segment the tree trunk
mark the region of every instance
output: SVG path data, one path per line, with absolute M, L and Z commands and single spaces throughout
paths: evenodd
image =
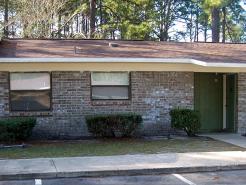
M 76 17 L 76 34 L 78 34 L 79 30 L 79 14 L 77 14 Z M 78 1 L 76 1 L 76 10 L 78 7 Z
M 190 23 L 189 34 L 190 38 L 190 42 L 192 42 L 192 38 L 194 38 L 192 36 L 193 32 L 192 34 L 193 24 L 193 13 L 192 10 L 190 15 L 191 15 Z
M 77 15 L 76 18 L 76 32 L 78 35 L 79 31 L 79 15 Z
M 61 36 L 61 15 L 58 15 L 58 37 L 60 40 Z
M 173 0 L 168 0 L 164 1 L 161 1 L 160 4 L 160 29 L 158 37 L 159 37 L 160 41 L 168 41 L 169 37 L 169 31 L 168 33 L 170 26 L 170 22 L 172 14 L 172 6 Z
M 205 15 L 204 29 L 204 42 L 207 42 L 207 38 L 208 24 L 208 17 L 209 16 Z
M 28 25 L 28 24 L 26 21 L 23 25 L 23 36 L 24 38 L 28 38 L 29 36 L 28 29 L 27 31 Z
M 204 29 L 204 42 L 207 42 L 207 30 L 208 30 L 206 26 Z
M 90 0 L 90 38 L 94 38 L 95 34 L 95 29 L 96 15 L 95 17 L 96 13 L 96 4 L 95 0 Z
M 212 11 L 212 42 L 219 42 L 220 40 L 220 12 L 219 8 L 213 8 Z
M 71 30 L 70 33 L 70 37 L 73 37 L 74 35 L 74 34 L 73 21 L 72 23 L 71 21 L 70 30 Z
M 160 41 L 164 41 L 164 32 L 162 28 L 160 30 Z
M 9 0 L 5 0 L 4 3 L 4 37 L 8 38 L 6 37 L 8 37 L 8 31 L 9 33 L 8 26 L 8 22 L 9 14 L 8 16 L 9 10 Z
M 195 41 L 198 42 L 199 40 L 199 7 L 197 2 L 196 7 L 196 23 L 195 36 L 196 34 Z
M 103 23 L 103 19 L 102 8 L 102 0 L 99 1 L 99 5 L 100 9 L 99 7 L 100 15 L 100 25 L 104 24 Z
M 89 25 L 88 27 L 88 20 L 86 16 L 85 19 L 85 32 L 88 39 L 88 31 L 89 33 L 88 29 Z
M 226 7 L 223 7 L 222 9 L 223 15 L 222 30 L 222 43 L 225 43 L 226 39 Z

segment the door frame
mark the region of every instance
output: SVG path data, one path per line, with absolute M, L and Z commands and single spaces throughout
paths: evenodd
M 238 74 L 236 73 L 227 73 L 226 84 L 226 89 L 225 87 L 226 92 L 224 93 L 226 93 L 231 89 L 227 89 L 227 84 L 229 83 L 229 79 L 228 77 L 229 75 L 233 75 L 233 85 L 232 83 L 233 88 L 233 92 L 232 97 L 227 97 L 227 93 L 226 96 L 226 97 L 225 101 L 226 101 L 230 98 L 234 99 L 233 100 L 232 105 L 228 105 L 227 101 L 225 104 L 226 112 L 225 111 L 226 117 L 226 131 L 229 132 L 236 133 L 237 129 L 237 125 L 238 113 L 237 109 L 238 101 Z M 229 123 L 230 120 L 229 120 L 228 116 L 230 113 L 228 109 L 229 109 L 229 106 L 232 106 L 233 116 L 233 123 Z M 231 127 L 228 125 L 233 124 L 233 126 Z
M 223 128 L 221 129 L 226 130 L 227 126 L 227 120 L 228 122 L 227 117 L 227 74 L 223 74 Z

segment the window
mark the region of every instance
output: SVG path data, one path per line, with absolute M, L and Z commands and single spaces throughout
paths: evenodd
M 107 72 L 109 73 L 103 72 L 93 72 L 91 75 L 91 83 L 92 99 L 95 100 L 119 100 L 117 99 L 124 100 L 129 99 L 129 73 L 123 72 Z
M 10 100 L 11 110 L 14 111 L 45 111 L 50 110 L 50 74 L 48 73 L 11 73 L 10 76 Z

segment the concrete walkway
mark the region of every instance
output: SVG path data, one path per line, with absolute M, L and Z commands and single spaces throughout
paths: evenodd
M 239 135 L 241 134 L 227 133 L 209 133 L 207 134 L 201 134 L 201 136 L 203 136 L 210 137 L 210 138 L 225 142 L 241 147 L 246 148 L 246 137 Z
M 30 159 L 8 160 L 0 160 L 0 180 L 23 179 L 46 178 L 69 177 L 95 177 L 121 175 L 146 175 L 170 173 L 198 172 L 223 170 L 246 169 L 246 152 L 240 151 L 231 151 L 229 152 L 212 152 L 190 153 L 173 153 L 161 154 L 139 155 L 130 155 L 95 157 L 82 157 L 60 158 L 46 158 Z

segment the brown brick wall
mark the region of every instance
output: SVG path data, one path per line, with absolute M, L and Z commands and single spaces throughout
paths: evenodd
M 246 133 L 246 73 L 239 73 L 238 76 L 238 133 Z
M 52 72 L 52 111 L 47 113 L 21 113 L 22 114 L 38 116 L 38 123 L 34 130 L 34 135 L 37 136 L 53 138 L 74 138 L 89 135 L 84 120 L 84 116 L 90 114 L 112 113 L 121 112 L 136 112 L 142 114 L 144 121 L 144 125 L 140 132 L 141 134 L 148 135 L 160 135 L 165 134 L 170 127 L 169 109 L 176 107 L 186 107 L 193 108 L 193 96 L 194 74 L 190 72 L 131 72 L 131 100 L 115 101 L 100 101 L 102 100 L 92 101 L 90 97 L 90 72 Z M 5 110 L 8 115 L 8 106 L 8 89 L 6 93 L 2 97 L 0 93 L 0 116 L 3 109 L 1 107 L 4 98 Z M 1 76 L 0 72 L 0 87 L 6 88 L 7 83 L 1 84 L 1 80 L 5 81 L 5 76 Z M 11 113 L 11 115 L 17 116 L 19 113 Z
M 0 117 L 4 117 L 9 115 L 9 84 L 8 80 L 9 76 L 8 72 L 0 72 Z
M 170 122 L 169 109 L 177 107 L 184 107 L 193 108 L 193 93 L 194 77 L 193 73 L 177 72 L 132 72 L 132 111 L 138 112 L 142 114 L 144 121 L 144 134 L 151 135 L 159 135 L 165 133 L 170 127 Z

